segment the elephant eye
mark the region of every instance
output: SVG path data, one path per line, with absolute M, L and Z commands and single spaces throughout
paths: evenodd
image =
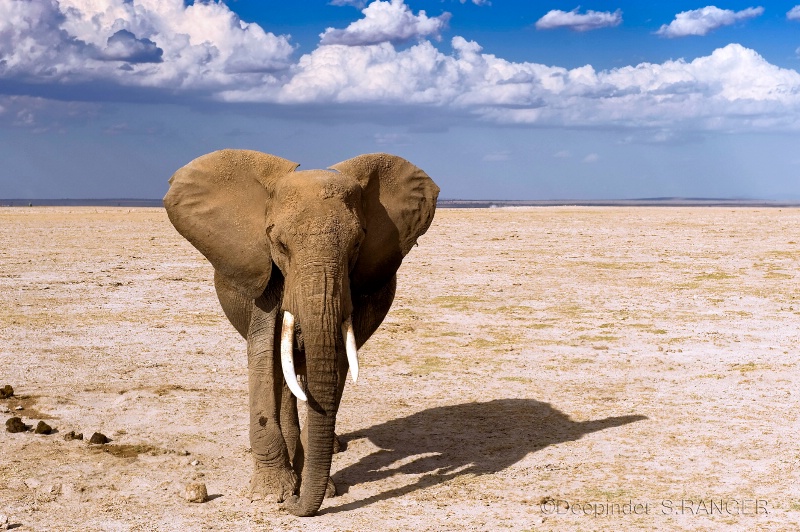
M 356 240 L 354 244 L 354 252 L 357 253 L 360 249 L 365 237 L 365 234 L 362 230 L 362 234 L 361 237 Z
M 279 252 L 284 255 L 288 257 L 289 251 L 286 245 L 280 240 L 275 240 L 275 244 Z
M 279 235 L 274 234 L 272 231 L 268 231 L 268 234 L 272 242 L 273 247 L 273 251 L 285 256 L 288 256 L 289 252 L 288 248 L 284 242 Z

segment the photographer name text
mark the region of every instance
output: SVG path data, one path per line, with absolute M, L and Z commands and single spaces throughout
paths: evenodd
M 548 498 L 540 502 L 540 509 L 543 515 L 576 515 L 598 517 L 655 515 L 692 516 L 765 516 L 769 514 L 768 500 L 748 498 L 671 499 L 643 502 L 631 500 L 623 502 L 566 501 L 568 500 Z

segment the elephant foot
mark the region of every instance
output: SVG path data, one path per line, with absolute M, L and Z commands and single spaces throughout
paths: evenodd
M 250 495 L 251 501 L 260 500 L 279 503 L 284 501 L 293 495 L 296 491 L 298 487 L 298 478 L 295 472 L 291 468 L 275 467 L 268 467 L 257 463 L 250 482 Z

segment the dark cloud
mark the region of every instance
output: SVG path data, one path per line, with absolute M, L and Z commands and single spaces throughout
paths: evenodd
M 159 63 L 163 62 L 163 50 L 156 45 L 156 43 L 146 38 L 139 39 L 130 31 L 122 29 L 112 35 L 108 38 L 106 48 L 98 54 L 98 59 L 108 61 L 123 61 L 129 63 Z
M 361 9 L 365 7 L 366 3 L 364 0 L 331 0 L 329 5 L 338 6 L 348 6 L 355 7 Z

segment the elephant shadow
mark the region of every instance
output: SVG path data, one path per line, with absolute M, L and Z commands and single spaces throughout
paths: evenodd
M 528 455 L 554 444 L 577 440 L 586 434 L 648 419 L 641 415 L 628 415 L 581 422 L 576 422 L 547 403 L 528 399 L 503 399 L 485 402 L 461 404 L 428 409 L 412 415 L 339 436 L 345 442 L 366 438 L 381 449 L 334 474 L 333 479 L 342 493 L 348 486 L 382 480 L 397 474 L 421 475 L 416 482 L 380 493 L 359 501 L 326 508 L 320 513 L 335 513 L 352 510 L 380 501 L 400 496 L 444 482 L 462 475 L 481 475 L 497 473 L 518 462 Z

